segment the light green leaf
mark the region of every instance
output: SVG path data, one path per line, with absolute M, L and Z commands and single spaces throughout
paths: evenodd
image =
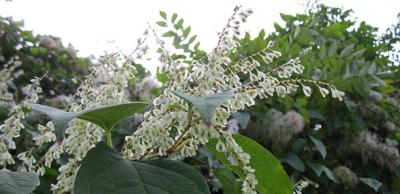
M 198 97 L 192 96 L 188 94 L 177 91 L 175 91 L 169 90 L 173 93 L 193 105 L 195 109 L 199 112 L 203 119 L 206 123 L 211 123 L 213 117 L 216 110 L 222 103 L 226 101 L 231 97 L 232 97 L 234 93 L 230 91 L 223 92 L 217 93 L 202 97 Z
M 191 29 L 190 25 L 189 27 L 185 28 L 185 30 L 184 30 L 182 35 L 186 38 L 189 34 L 191 30 Z
M 371 188 L 376 192 L 378 192 L 380 187 L 382 186 L 382 183 L 375 179 L 363 177 L 359 177 L 359 180 L 363 183 Z
M 249 113 L 245 112 L 238 112 L 240 111 L 234 113 L 233 112 L 231 116 L 238 121 L 238 125 L 239 124 L 242 129 L 243 127 L 243 129 L 247 127 L 247 126 L 250 121 L 250 117 L 251 117 Z
M 183 19 L 179 19 L 181 20 L 177 20 L 179 21 L 174 25 L 175 29 L 180 29 L 182 27 L 184 20 Z
M 215 171 L 215 175 L 221 183 L 224 191 L 224 194 L 241 194 L 241 186 L 237 180 L 236 176 L 232 173 L 233 172 L 226 167 L 222 166 Z
M 159 13 L 160 15 L 163 19 L 167 19 L 167 16 L 165 12 L 164 11 L 160 11 Z
M 327 152 L 325 146 L 322 141 L 321 141 L 317 139 L 316 139 L 310 135 L 309 137 L 312 141 L 321 155 L 324 160 L 327 154 Z
M 39 184 L 39 179 L 37 175 L 35 173 L 31 172 L 12 172 L 8 170 L 0 170 L 0 193 L 3 194 L 28 194 L 34 191 L 37 185 L 38 186 Z
M 293 194 L 292 187 L 290 180 L 285 171 L 281 165 L 279 160 L 274 157 L 271 153 L 262 146 L 256 142 L 246 137 L 237 134 L 233 134 L 233 138 L 234 138 L 237 144 L 241 146 L 244 152 L 248 153 L 251 157 L 249 165 L 255 170 L 255 175 L 258 181 L 257 188 L 258 191 L 263 194 Z M 231 166 L 226 157 L 224 153 L 218 152 L 216 149 L 216 145 L 219 140 L 217 139 L 212 139 L 207 145 L 207 147 L 214 156 L 220 161 L 226 165 L 240 177 L 244 178 L 243 172 L 241 168 L 237 166 Z
M 104 130 L 109 131 L 125 118 L 137 112 L 143 112 L 145 107 L 147 106 L 147 103 L 139 102 L 133 102 L 129 103 L 115 105 L 107 106 L 91 109 L 86 110 L 78 112 L 67 112 L 62 110 L 47 106 L 38 104 L 30 104 L 32 109 L 43 113 L 49 116 L 53 122 L 55 126 L 56 133 L 57 139 L 62 139 L 64 135 L 65 130 L 70 122 L 75 118 L 79 118 L 93 123 L 103 128 Z
M 177 18 L 177 14 L 175 13 L 174 12 L 171 18 L 171 22 L 174 23 L 175 22 Z
M 163 27 L 167 27 L 167 23 L 163 21 L 159 21 L 155 23 L 158 24 L 156 25 Z
M 170 160 L 149 160 L 131 161 L 123 159 L 119 154 L 105 144 L 100 142 L 96 147 L 89 151 L 87 155 L 82 162 L 76 177 L 74 188 L 74 194 L 86 194 L 90 193 L 103 194 L 115 194 L 119 193 L 130 194 L 178 194 L 182 193 L 199 194 L 208 194 L 210 193 L 206 182 L 201 174 L 192 167 L 181 162 Z

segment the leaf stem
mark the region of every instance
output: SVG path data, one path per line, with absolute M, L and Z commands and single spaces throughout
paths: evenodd
M 189 107 L 187 119 L 188 119 L 188 122 L 184 130 L 180 135 L 175 142 L 175 143 L 169 150 L 169 152 L 174 153 L 176 148 L 180 146 L 182 140 L 189 130 L 191 126 L 193 117 L 193 109 L 191 105 Z
M 106 144 L 112 148 L 113 148 L 112 137 L 111 130 L 107 130 L 104 132 L 104 136 L 106 140 Z

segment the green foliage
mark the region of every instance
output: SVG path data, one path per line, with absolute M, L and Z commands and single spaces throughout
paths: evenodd
M 137 102 L 128 103 L 108 106 L 85 110 L 78 112 L 67 112 L 62 110 L 47 106 L 38 104 L 30 104 L 33 110 L 39 111 L 46 114 L 51 118 L 54 123 L 56 130 L 56 134 L 58 139 L 62 139 L 64 135 L 65 130 L 68 125 L 73 119 L 77 118 L 91 122 L 97 125 L 102 128 L 107 132 L 109 132 L 119 123 L 125 118 L 134 114 L 138 112 L 143 112 L 145 107 L 147 106 L 147 103 Z
M 195 59 L 199 59 L 205 56 L 207 54 L 200 49 L 200 42 L 196 41 L 197 35 L 191 35 L 191 26 L 184 26 L 184 21 L 182 18 L 178 18 L 178 16 L 176 13 L 172 14 L 170 21 L 164 11 L 160 11 L 160 16 L 162 17 L 162 21 L 157 21 L 157 25 L 161 27 L 166 28 L 166 31 L 162 35 L 162 37 L 169 38 L 172 40 L 174 48 L 181 51 L 184 53 L 175 53 L 171 55 L 171 59 L 177 59 L 179 58 L 184 59 L 188 59 L 190 58 Z
M 266 149 L 256 142 L 246 137 L 239 135 L 233 135 L 233 137 L 237 143 L 241 146 L 244 152 L 250 154 L 250 161 L 249 166 L 255 170 L 255 175 L 258 181 L 257 188 L 258 191 L 263 194 L 273 194 L 277 193 L 282 194 L 293 194 L 292 187 L 290 180 L 285 171 L 278 160 Z M 217 139 L 212 139 L 206 146 L 215 157 L 239 176 L 243 176 L 242 170 L 236 166 L 232 166 L 224 154 L 216 150 Z
M 224 194 L 241 194 L 241 185 L 238 183 L 237 178 L 233 172 L 228 168 L 223 166 L 221 166 L 215 171 L 215 175 L 221 183 L 224 191 Z
M 39 179 L 37 175 L 35 173 L 31 172 L 13 172 L 6 170 L 0 170 L 0 193 L 5 194 L 25 194 L 30 193 L 35 189 L 38 184 L 39 186 Z
M 346 152 L 348 146 L 352 144 L 354 137 L 363 131 L 371 131 L 378 136 L 380 141 L 389 140 L 395 140 L 395 134 L 400 125 L 400 115 L 396 103 L 399 98 L 399 68 L 392 66 L 399 61 L 387 56 L 387 52 L 398 52 L 395 46 L 399 41 L 399 36 L 395 32 L 397 24 L 392 28 L 381 38 L 377 36 L 378 29 L 363 22 L 358 24 L 351 19 L 352 11 L 320 5 L 304 14 L 291 15 L 281 14 L 284 25 L 275 24 L 275 32 L 267 36 L 263 30 L 253 39 L 248 33 L 242 38 L 238 38 L 240 45 L 237 52 L 231 54 L 232 60 L 237 61 L 244 57 L 249 56 L 262 50 L 270 40 L 275 41 L 274 48 L 283 54 L 282 59 L 271 65 L 261 64 L 266 72 L 294 57 L 299 56 L 306 70 L 304 78 L 330 82 L 346 93 L 346 97 L 343 103 L 327 100 L 318 95 L 312 96 L 307 100 L 302 96 L 297 94 L 283 99 L 273 98 L 257 102 L 256 106 L 246 110 L 251 116 L 253 122 L 257 122 L 265 112 L 272 108 L 285 112 L 292 110 L 299 112 L 304 119 L 306 126 L 303 132 L 291 140 L 288 145 L 276 145 L 263 137 L 255 138 L 286 164 L 292 178 L 296 180 L 306 177 L 317 183 L 319 188 L 310 188 L 306 191 L 330 193 L 371 193 L 378 189 L 384 192 L 400 192 L 390 187 L 395 183 L 397 175 L 391 170 L 379 165 L 374 159 L 366 161 L 361 159 L 361 154 Z M 366 177 L 378 180 L 383 185 L 369 190 L 360 183 L 355 187 L 344 187 L 340 185 L 331 169 L 341 165 L 346 165 L 358 176 Z M 264 125 L 257 128 L 247 128 L 244 132 L 268 130 Z M 385 127 L 389 122 L 391 127 Z M 322 156 L 318 158 L 317 153 Z
M 210 194 L 209 190 L 205 181 L 201 174 L 191 167 L 181 162 L 170 160 L 148 160 L 132 161 L 124 160 L 119 154 L 103 143 L 99 143 L 96 147 L 90 150 L 84 160 L 77 174 L 74 193 L 79 194 L 95 193 L 98 194 L 123 193 L 148 194 L 173 194 L 182 193 L 205 194 Z
M 52 97 L 62 94 L 66 95 L 71 94 L 75 91 L 81 80 L 87 73 L 87 69 L 91 61 L 87 58 L 78 57 L 76 51 L 71 45 L 63 46 L 59 38 L 51 36 L 36 35 L 31 31 L 23 29 L 23 22 L 19 21 L 15 21 L 11 18 L 5 18 L 0 16 L 0 70 L 13 56 L 18 56 L 23 65 L 17 70 L 22 70 L 25 72 L 15 81 L 15 85 L 11 85 L 13 90 L 9 91 L 18 94 L 16 99 L 21 99 L 21 88 L 29 83 L 34 76 L 40 77 L 47 73 L 47 77 L 43 79 L 42 86 L 47 97 Z M 70 79 L 74 77 L 76 82 Z

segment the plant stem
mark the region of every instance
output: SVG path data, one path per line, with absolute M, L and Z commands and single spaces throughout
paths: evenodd
M 180 135 L 175 142 L 175 144 L 168 150 L 175 153 L 175 149 L 180 146 L 182 140 L 186 134 L 189 130 L 191 126 L 192 122 L 193 112 L 192 106 L 189 106 L 188 116 L 186 117 L 188 117 L 188 121 L 187 125 L 184 130 Z
M 106 140 L 106 144 L 112 148 L 113 147 L 112 138 L 111 130 L 107 131 L 105 131 L 104 134 Z

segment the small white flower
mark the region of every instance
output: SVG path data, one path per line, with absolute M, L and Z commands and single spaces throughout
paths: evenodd
M 324 97 L 329 94 L 329 90 L 325 88 L 318 86 L 318 87 L 320 91 L 322 96 Z
M 308 97 L 310 97 L 312 92 L 312 91 L 311 87 L 304 85 L 302 85 L 304 94 Z

